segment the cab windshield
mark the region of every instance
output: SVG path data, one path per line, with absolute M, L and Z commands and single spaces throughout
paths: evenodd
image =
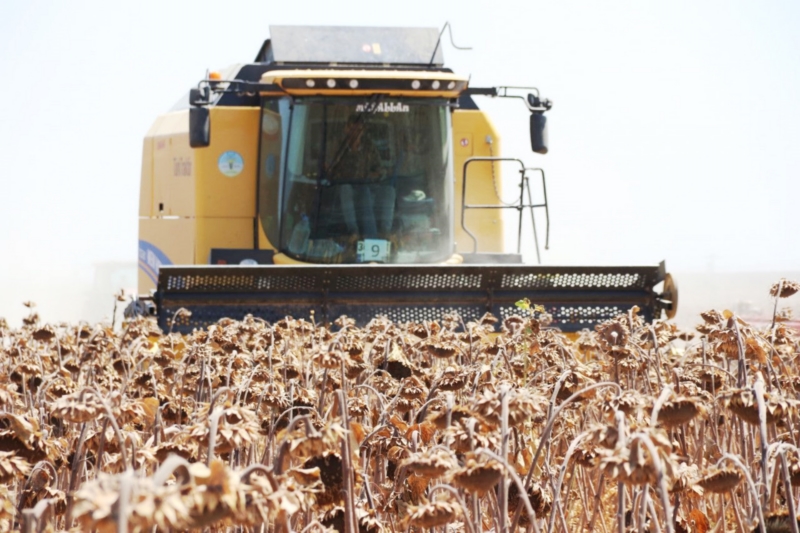
M 276 107 L 282 123 L 282 185 L 276 207 L 278 211 L 280 251 L 299 260 L 320 263 L 380 262 L 385 263 L 418 263 L 443 261 L 452 253 L 452 171 L 447 100 L 388 98 L 380 99 L 306 98 Z M 265 105 L 264 114 L 272 113 Z

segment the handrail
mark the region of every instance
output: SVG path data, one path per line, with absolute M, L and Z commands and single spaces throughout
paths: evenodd
M 537 258 L 537 263 L 541 264 L 538 239 L 534 209 L 544 207 L 546 220 L 546 237 L 545 250 L 549 249 L 549 210 L 547 201 L 545 173 L 543 169 L 526 167 L 520 159 L 515 158 L 478 156 L 468 158 L 464 163 L 462 178 L 461 226 L 464 231 L 473 240 L 473 253 L 477 253 L 477 238 L 466 226 L 465 216 L 468 209 L 514 209 L 518 211 L 519 217 L 518 221 L 517 254 L 521 253 L 522 216 L 525 209 L 529 209 L 531 217 L 534 240 Z M 517 162 L 520 166 L 520 193 L 518 203 L 510 205 L 482 204 L 466 204 L 467 176 L 468 166 L 475 162 Z M 535 171 L 540 173 L 542 180 L 542 187 L 544 195 L 544 202 L 537 204 L 533 203 L 527 171 Z M 524 202 L 527 194 L 527 203 Z

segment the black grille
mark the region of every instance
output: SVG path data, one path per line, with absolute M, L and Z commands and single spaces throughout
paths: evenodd
M 529 289 L 548 288 L 580 289 L 589 288 L 607 289 L 628 288 L 646 288 L 647 278 L 640 273 L 612 273 L 565 273 L 561 274 L 545 273 L 518 273 L 504 274 L 502 277 L 501 288 L 525 288 Z
M 396 289 L 400 290 L 415 289 L 427 290 L 450 289 L 454 290 L 463 289 L 470 289 L 481 285 L 482 274 L 450 274 L 446 273 L 414 274 L 397 274 L 372 276 L 361 272 L 354 275 L 347 275 L 334 278 L 333 290 L 391 290 Z
M 181 317 L 173 326 L 174 330 L 185 331 L 211 324 L 224 317 L 239 319 L 250 314 L 272 322 L 287 316 L 309 319 L 313 310 L 316 322 L 327 323 L 342 315 L 351 316 L 362 326 L 378 315 L 399 323 L 439 319 L 446 313 L 457 313 L 466 321 L 477 319 L 489 310 L 501 319 L 520 312 L 515 303 L 524 298 L 543 306 L 553 317 L 554 325 L 565 331 L 576 331 L 626 312 L 635 304 L 648 319 L 660 314 L 660 301 L 653 288 L 664 277 L 663 264 L 658 267 L 541 267 L 494 265 L 423 266 L 364 265 L 286 266 L 269 265 L 233 266 L 162 267 L 156 296 L 160 326 L 167 330 L 177 309 L 186 308 L 192 312 L 191 317 Z

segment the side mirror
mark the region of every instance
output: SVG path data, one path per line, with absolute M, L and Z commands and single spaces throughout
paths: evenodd
M 202 90 L 198 88 L 191 88 L 189 94 L 189 104 L 192 106 L 199 106 L 204 105 L 208 103 L 208 99 L 206 94 Z
M 527 100 L 528 107 L 531 112 L 530 123 L 531 146 L 533 152 L 541 154 L 548 154 L 547 119 L 543 113 L 552 107 L 552 102 L 547 99 L 540 99 L 537 92 L 536 94 L 528 93 Z
M 530 127 L 531 147 L 533 152 L 541 154 L 548 154 L 547 117 L 541 112 L 533 112 L 530 117 Z
M 192 106 L 189 111 L 189 143 L 192 148 L 200 148 L 209 146 L 210 142 L 210 113 L 208 107 L 196 107 Z

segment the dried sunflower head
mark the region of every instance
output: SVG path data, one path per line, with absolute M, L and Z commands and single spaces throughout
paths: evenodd
M 348 416 L 355 418 L 359 418 L 368 414 L 370 410 L 368 399 L 362 396 L 355 396 L 347 399 Z
M 457 391 L 462 389 L 466 386 L 467 378 L 467 374 L 463 372 L 457 372 L 454 367 L 448 366 L 435 380 L 440 390 L 449 391 Z
M 786 298 L 793 295 L 799 291 L 800 291 L 800 283 L 783 278 L 773 285 L 770 290 L 770 296 L 781 298 Z
M 727 467 L 723 468 L 713 468 L 703 473 L 697 483 L 700 487 L 706 491 L 716 493 L 722 493 L 729 492 L 735 488 L 743 479 L 743 475 L 739 469 L 734 467 Z
M 612 450 L 602 450 L 603 457 L 601 460 L 600 465 L 611 478 L 628 485 L 640 485 L 647 484 L 654 485 L 657 481 L 659 472 L 657 462 L 662 468 L 661 472 L 670 484 L 674 478 L 676 467 L 676 458 L 672 451 L 672 444 L 664 430 L 652 428 L 646 428 L 644 433 L 639 433 L 640 437 L 635 436 L 624 443 L 618 442 L 616 447 Z M 657 457 L 653 456 L 643 442 L 644 436 L 640 435 L 645 435 L 653 444 Z
M 440 338 L 430 338 L 424 341 L 421 346 L 430 355 L 437 358 L 447 358 L 456 356 L 460 353 L 460 349 L 458 343 L 451 339 L 444 339 Z
M 408 525 L 421 528 L 433 528 L 453 523 L 460 514 L 460 507 L 458 504 L 448 500 L 443 499 L 416 505 L 412 505 L 408 507 L 406 520 Z
M 612 425 L 598 424 L 594 424 L 589 429 L 591 440 L 595 445 L 600 446 L 606 449 L 612 449 L 616 448 L 619 438 L 619 431 L 617 427 Z
M 699 471 L 697 465 L 689 465 L 683 462 L 676 467 L 672 481 L 672 485 L 669 490 L 672 494 L 689 490 L 693 490 L 702 496 L 702 489 L 696 483 L 699 478 Z
M 508 403 L 508 423 L 512 426 L 519 425 L 529 418 L 534 417 L 538 419 L 546 410 L 548 400 L 525 389 L 508 388 L 506 392 L 509 396 Z M 501 423 L 502 405 L 501 392 L 487 389 L 477 397 L 472 406 L 472 412 L 485 424 L 491 427 L 499 427 Z
M 431 422 L 437 429 L 444 430 L 448 425 L 448 412 L 446 408 L 442 410 L 433 411 L 427 416 L 427 421 Z M 459 405 L 454 405 L 449 414 L 451 424 L 458 422 L 473 416 L 472 412 L 466 407 Z
M 405 466 L 410 471 L 416 474 L 430 478 L 435 478 L 440 477 L 453 468 L 457 467 L 457 462 L 450 452 L 440 448 L 412 454 L 402 461 L 401 466 Z
M 616 393 L 606 393 L 602 406 L 604 411 L 612 414 L 618 410 L 629 416 L 633 416 L 647 404 L 648 398 L 638 391 L 633 389 L 623 390 L 622 395 L 616 395 Z
M 644 451 L 639 443 L 635 442 L 629 447 L 616 449 L 603 455 L 600 465 L 610 478 L 628 485 L 656 484 L 657 472 L 651 457 L 645 455 Z
M 316 365 L 322 368 L 329 369 L 339 369 L 344 359 L 343 353 L 337 350 L 321 350 L 314 355 L 312 359 Z
M 360 507 L 356 507 L 356 515 L 359 523 L 358 528 L 359 533 L 383 533 L 385 530 L 383 523 L 376 515 L 375 510 L 366 510 Z M 322 525 L 330 529 L 331 532 L 341 532 L 346 531 L 345 514 L 344 508 L 340 506 L 335 506 L 323 514 L 320 521 Z
M 255 413 L 251 410 L 243 407 L 232 407 L 223 409 L 217 409 L 211 416 L 217 420 L 214 451 L 223 454 L 228 453 L 235 449 L 251 444 L 259 438 L 260 426 L 257 421 Z M 208 443 L 210 424 L 204 423 L 198 423 L 189 429 L 189 434 L 203 444 Z
M 47 342 L 51 340 L 56 337 L 56 331 L 50 324 L 46 324 L 33 331 L 31 335 L 35 340 L 43 342 Z
M 89 421 L 95 419 L 103 410 L 102 404 L 98 400 L 93 394 L 85 390 L 82 390 L 77 392 L 63 396 L 54 402 L 51 408 L 51 412 L 53 416 L 71 422 L 79 423 Z
M 263 404 L 279 412 L 283 412 L 290 407 L 289 399 L 282 384 L 275 382 L 265 384 L 261 391 L 259 399 Z
M 720 368 L 708 365 L 702 366 L 691 366 L 681 378 L 690 379 L 697 382 L 706 392 L 719 392 L 724 386 L 725 380 L 729 378 L 728 374 Z
M 13 452 L 0 451 L 0 483 L 13 484 L 13 482 L 23 478 L 28 475 L 31 469 L 31 465 L 25 460 L 19 457 Z
M 127 518 L 129 526 L 132 530 L 143 530 L 157 528 L 165 530 L 172 529 L 183 529 L 192 527 L 193 523 L 187 503 L 181 493 L 179 485 L 155 485 L 150 478 L 138 478 L 126 473 L 115 475 L 100 473 L 97 480 L 90 481 L 81 486 L 75 496 L 75 515 L 84 530 L 97 529 L 104 531 L 113 531 L 117 526 L 120 509 L 120 494 L 123 484 L 128 485 L 129 501 L 127 507 Z
M 186 444 L 175 442 L 162 442 L 155 447 L 154 452 L 156 459 L 159 463 L 163 463 L 169 456 L 174 455 L 178 456 L 190 462 L 196 462 L 198 454 L 198 447 L 196 443 L 190 443 Z
M 483 495 L 494 487 L 501 480 L 503 473 L 503 466 L 498 461 L 480 456 L 476 456 L 473 452 L 465 455 L 465 462 L 464 466 L 452 472 L 452 481 L 455 485 L 468 491 Z
M 355 379 L 359 377 L 362 373 L 370 368 L 367 363 L 350 359 L 346 361 L 345 368 L 345 374 L 348 379 Z
M 493 327 L 499 321 L 491 312 L 486 312 L 478 321 L 479 324 L 485 326 L 489 326 Z
M 316 503 L 321 506 L 325 506 L 341 502 L 343 495 L 343 466 L 341 456 L 335 452 L 327 451 L 321 455 L 312 457 L 306 460 L 303 464 L 303 468 L 308 469 L 319 469 L 319 479 L 322 483 L 323 487 L 322 491 L 316 495 Z
M 733 389 L 720 395 L 724 405 L 737 416 L 749 424 L 754 425 L 759 425 L 760 421 L 757 401 L 754 393 L 752 389 Z M 765 392 L 764 397 L 766 412 L 766 423 L 773 424 L 784 418 L 793 410 L 793 406 L 785 399 L 773 393 Z
M 595 382 L 588 374 L 589 368 L 582 365 L 576 365 L 570 369 L 568 374 L 562 383 L 557 395 L 557 399 L 564 401 L 580 390 Z M 583 394 L 577 399 L 581 400 L 585 399 L 592 394 L 591 390 L 588 394 Z
M 630 337 L 629 329 L 627 324 L 623 323 L 623 319 L 613 319 L 600 324 L 595 327 L 601 346 L 606 350 L 610 350 L 614 347 L 623 347 L 627 344 Z
M 782 510 L 774 512 L 765 513 L 764 520 L 765 531 L 768 533 L 788 533 L 796 530 L 792 527 L 790 514 L 789 510 Z M 752 531 L 759 532 L 760 528 L 757 523 Z M 800 527 L 800 518 L 796 518 L 796 524 L 799 529 Z
M 501 331 L 506 334 L 510 336 L 514 336 L 524 331 L 525 326 L 528 321 L 524 318 L 520 316 L 516 315 L 510 315 L 504 319 L 501 327 Z
M 401 396 L 406 399 L 423 399 L 427 394 L 427 389 L 420 379 L 415 376 L 409 376 L 411 377 L 404 378 L 401 384 L 400 391 Z
M 658 413 L 658 422 L 668 428 L 680 426 L 689 422 L 696 417 L 705 413 L 705 408 L 697 399 L 686 397 L 677 397 L 667 400 L 662 404 Z
M 533 481 L 527 491 L 527 496 L 533 510 L 538 518 L 545 516 L 549 513 L 552 507 L 552 492 L 548 485 Z M 522 506 L 522 512 L 520 516 L 520 523 L 525 526 L 529 525 L 531 517 L 528 516 L 527 509 L 520 495 L 519 489 L 516 483 L 511 483 L 509 487 L 508 498 L 508 506 L 509 512 L 512 516 L 517 510 L 519 506 Z
M 412 375 L 416 367 L 411 363 L 402 348 L 397 344 L 393 342 L 388 358 L 384 358 L 383 353 L 373 358 L 371 363 L 377 368 L 385 368 L 389 375 L 397 381 Z
M 479 432 L 480 425 L 469 419 L 463 419 L 458 422 L 453 424 L 446 433 L 446 438 L 450 439 L 452 449 L 458 453 L 466 453 L 481 447 L 486 448 L 496 447 L 499 442 L 498 433 L 490 431 Z M 471 431 L 470 426 L 475 426 Z

